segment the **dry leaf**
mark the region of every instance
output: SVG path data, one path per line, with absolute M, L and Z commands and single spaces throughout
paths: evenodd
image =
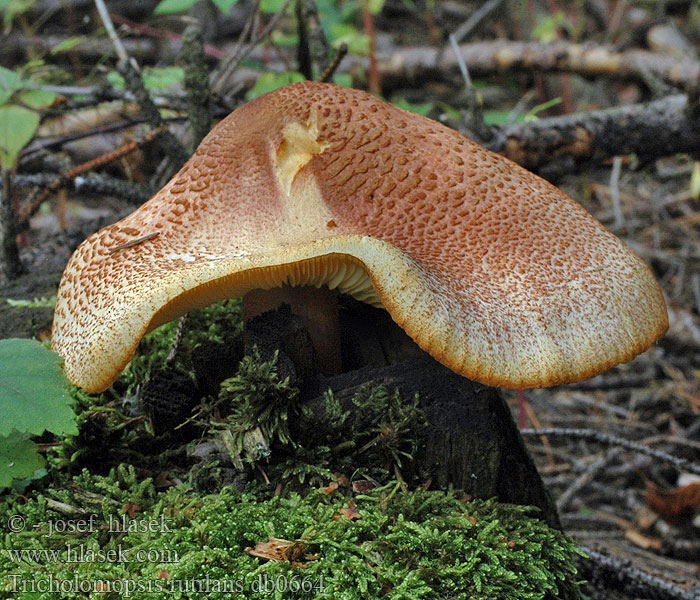
M 357 510 L 353 501 L 352 500 L 348 502 L 348 506 L 343 508 L 339 509 L 337 514 L 332 517 L 336 519 L 344 516 L 351 520 L 361 518 L 361 514 Z
M 254 548 L 248 547 L 244 549 L 244 552 L 254 557 L 281 562 L 288 562 L 296 567 L 307 568 L 307 566 L 301 563 L 296 559 L 311 560 L 316 560 L 320 557 L 305 553 L 306 542 L 300 539 L 293 541 L 286 540 L 278 538 L 268 537 L 268 541 L 264 542 L 257 542 Z
M 659 538 L 654 538 L 644 535 L 633 529 L 626 530 L 624 535 L 626 539 L 635 545 L 643 549 L 648 550 L 660 551 L 662 547 L 662 540 Z
M 153 483 L 154 487 L 159 488 L 165 488 L 170 487 L 174 485 L 172 481 L 167 478 L 167 472 L 161 472 L 154 478 Z
M 338 489 L 338 482 L 336 481 L 332 481 L 328 486 L 320 488 L 319 492 L 320 491 L 325 494 L 329 494 Z
M 124 513 L 128 515 L 130 519 L 133 519 L 135 514 L 140 508 L 140 506 L 134 503 L 128 503 L 123 506 L 122 511 Z
M 645 500 L 646 504 L 671 524 L 691 518 L 700 511 L 700 482 L 691 483 L 673 490 L 666 490 L 646 480 Z
M 359 480 L 353 482 L 352 487 L 354 493 L 363 493 L 373 489 L 374 486 L 372 482 L 368 480 Z

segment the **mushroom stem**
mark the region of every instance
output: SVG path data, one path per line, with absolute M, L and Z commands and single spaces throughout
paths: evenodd
M 293 313 L 301 318 L 311 337 L 317 357 L 319 371 L 326 376 L 334 375 L 341 372 L 340 328 L 338 313 L 338 293 L 326 287 L 291 287 L 286 285 L 268 290 L 257 289 L 249 292 L 243 297 L 243 313 L 246 321 L 269 310 L 274 310 L 284 303 L 289 304 Z

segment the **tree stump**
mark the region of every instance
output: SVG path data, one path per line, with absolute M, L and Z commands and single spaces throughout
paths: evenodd
M 536 506 L 542 511 L 538 515 L 551 526 L 561 529 L 555 505 L 543 484 L 500 390 L 475 383 L 449 370 L 421 350 L 390 318 L 387 312 L 344 299 L 341 320 L 344 373 L 326 378 L 310 371 L 309 336 L 302 331 L 303 326 L 287 307 L 259 315 L 246 324 L 246 352 L 256 345 L 263 359 L 269 360 L 275 350 L 279 351 L 278 364 L 282 367 L 283 375 L 300 387 L 302 403 L 322 419 L 325 406 L 322 395 L 326 389 L 331 389 L 346 411 L 354 411 L 352 399 L 361 387 L 369 383 L 384 385 L 390 393 L 397 389 L 403 398 L 411 398 L 416 392 L 429 424 L 429 431 L 423 451 L 414 459 L 421 471 L 430 473 L 433 487 L 445 489 L 451 486 L 475 497 L 484 498 L 496 497 L 503 502 Z M 290 431 L 296 426 L 290 413 Z

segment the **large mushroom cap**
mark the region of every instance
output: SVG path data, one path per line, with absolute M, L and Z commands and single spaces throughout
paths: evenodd
M 361 300 L 385 307 L 394 319 L 424 350 L 458 373 L 486 384 L 520 388 L 550 385 L 588 378 L 643 351 L 667 329 L 667 317 L 663 297 L 650 271 L 638 257 L 575 202 L 547 182 L 438 123 L 394 107 L 363 92 L 322 83 L 306 82 L 287 86 L 246 103 L 216 126 L 177 175 L 157 194 L 129 216 L 89 237 L 70 258 L 60 286 L 53 329 L 52 347 L 64 358 L 68 379 L 91 392 L 106 389 L 130 359 L 141 337 L 149 330 L 196 307 L 256 289 L 288 284 L 337 287 Z

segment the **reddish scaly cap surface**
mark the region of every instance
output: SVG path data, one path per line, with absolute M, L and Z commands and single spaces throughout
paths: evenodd
M 507 387 L 544 386 L 587 378 L 644 350 L 667 329 L 667 318 L 662 294 L 648 269 L 639 258 L 568 196 L 543 180 L 438 123 L 394 107 L 362 92 L 327 84 L 305 82 L 278 89 L 239 108 L 214 128 L 182 170 L 155 196 L 127 218 L 94 234 L 80 246 L 66 266 L 57 301 L 52 342 L 73 382 L 93 392 L 107 387 L 128 361 L 144 332 L 195 307 L 261 287 L 327 284 L 384 307 L 421 347 L 452 369 L 482 383 Z

